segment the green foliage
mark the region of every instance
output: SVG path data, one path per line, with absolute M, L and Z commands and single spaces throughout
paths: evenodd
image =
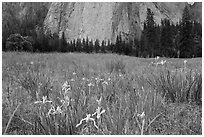
M 187 73 L 178 70 L 174 71 L 171 67 L 176 64 L 178 65 L 180 61 L 176 59 L 169 69 L 169 65 L 159 66 L 152 66 L 149 59 L 138 59 L 125 56 L 120 59 L 115 55 L 108 54 L 104 55 L 100 54 L 61 54 L 57 53 L 47 54 L 38 53 L 34 54 L 27 53 L 3 52 L 2 81 L 2 131 L 8 134 L 35 134 L 39 135 L 48 134 L 70 134 L 103 135 L 118 134 L 122 135 L 157 134 L 190 134 L 194 135 L 198 134 L 202 134 L 202 126 L 201 122 L 202 114 L 201 102 L 202 82 L 201 74 L 197 73 L 194 74 L 195 69 Z M 199 66 L 196 68 L 201 68 L 200 59 L 189 60 L 189 66 Z M 175 91 L 177 96 L 171 96 Z M 110 61 L 110 58 L 115 58 L 115 60 Z M 151 86 L 147 82 L 151 80 Z M 164 93 L 163 89 L 169 89 Z M 182 92 L 176 92 L 178 90 L 182 90 Z M 176 100 L 173 104 L 171 100 Z M 172 60 L 168 58 L 167 62 Z M 168 103 L 165 99 L 170 100 Z M 185 94 L 189 92 L 189 95 Z
M 19 34 L 11 34 L 8 38 L 6 42 L 6 49 L 10 51 L 33 51 L 33 43 L 31 43 L 32 41 L 23 37 Z
M 162 51 L 162 55 L 164 55 L 166 57 L 172 57 L 172 55 L 171 55 L 173 52 L 173 37 L 171 25 L 169 20 L 165 19 L 163 20 L 161 20 L 161 25 L 162 23 L 161 29 L 162 27 L 161 34 L 161 44 L 162 48 L 161 46 Z
M 76 41 L 76 50 L 77 52 L 81 52 L 82 50 L 82 46 L 81 39 L 78 38 Z
M 98 39 L 96 39 L 94 45 L 95 52 L 98 53 L 100 50 L 100 44 Z
M 101 52 L 104 53 L 106 52 L 106 45 L 104 39 L 101 44 Z
M 93 52 L 94 48 L 93 41 L 91 41 L 93 40 L 89 41 L 89 52 Z
M 190 102 L 199 104 L 200 106 L 202 103 L 202 85 L 201 87 L 202 80 L 201 76 L 202 74 L 197 73 L 199 72 L 195 72 L 186 68 L 182 69 L 177 69 L 172 71 L 168 70 L 161 71 L 159 75 L 158 76 L 156 75 L 154 76 L 154 80 L 151 82 L 150 83 L 156 88 L 157 92 L 161 93 L 163 98 L 168 102 L 175 103 L 186 103 Z
M 68 51 L 68 47 L 67 43 L 64 32 L 63 31 L 61 39 L 59 40 L 60 42 L 59 47 L 59 51 L 63 52 L 67 52 Z
M 114 46 L 113 52 L 120 54 L 121 54 L 125 51 L 123 49 L 125 45 L 123 45 L 124 41 L 123 42 L 122 37 L 120 33 L 118 36 L 117 34 L 116 41 L 116 42 Z
M 91 52 L 90 49 L 89 40 L 87 36 L 86 39 L 84 47 L 85 52 L 87 53 Z
M 187 5 L 184 9 L 182 17 L 181 32 L 181 38 L 180 53 L 180 57 L 184 58 L 185 57 L 192 57 L 194 53 L 193 46 L 192 28 L 192 23 L 190 18 L 189 9 L 188 11 L 188 7 Z
M 156 45 L 155 46 L 156 42 L 155 44 L 156 37 L 154 36 L 156 36 L 156 32 L 154 18 L 154 13 L 150 10 L 152 9 L 147 8 L 147 12 L 146 23 L 145 31 L 144 29 L 147 39 L 147 41 L 149 50 L 149 54 L 152 58 L 154 55 L 154 49 Z

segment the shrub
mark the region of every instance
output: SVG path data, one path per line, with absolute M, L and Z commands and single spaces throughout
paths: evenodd
M 19 34 L 11 34 L 8 38 L 6 42 L 6 49 L 12 51 L 33 51 L 32 41 L 31 39 L 33 38 L 28 37 L 24 37 Z
M 153 75 L 153 80 L 149 79 L 148 80 L 149 83 L 164 97 L 167 102 L 178 103 L 186 103 L 193 102 L 198 104 L 201 105 L 202 99 L 202 79 L 202 75 L 199 73 L 189 69 L 177 69 L 173 71 L 167 70 L 161 70 L 160 74 L 157 76 L 158 75 Z

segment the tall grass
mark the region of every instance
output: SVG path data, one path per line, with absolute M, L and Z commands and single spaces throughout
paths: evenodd
M 196 103 L 199 105 L 203 104 L 202 103 L 202 74 L 201 74 L 198 72 L 194 71 L 191 69 L 176 69 L 172 71 L 173 70 L 164 69 L 158 74 L 160 75 L 155 75 L 151 78 L 148 80 L 150 84 L 151 85 L 158 91 L 167 102 L 174 103 L 187 103 L 191 102 L 192 103 Z
M 125 64 L 121 58 L 120 60 L 118 59 L 114 60 L 113 60 L 106 62 L 106 68 L 109 73 L 112 73 L 113 72 L 125 74 L 126 70 L 125 69 Z
M 110 58 L 105 59 L 99 63 L 100 57 L 92 55 L 63 55 L 59 54 L 56 60 L 50 53 L 49 55 L 40 55 L 36 57 L 18 55 L 16 61 L 10 62 L 8 58 L 4 59 L 3 70 L 3 100 L 2 104 L 3 114 L 2 118 L 3 122 L 3 129 L 8 134 L 24 134 L 69 135 L 73 134 L 88 135 L 113 135 L 166 134 L 185 134 L 185 130 L 189 134 L 201 134 L 201 123 L 199 123 L 201 116 L 200 110 L 197 106 L 202 102 L 201 96 L 202 80 L 200 72 L 195 74 L 193 70 L 186 73 L 182 73 L 178 70 L 174 71 L 165 67 L 157 68 L 148 68 L 148 61 L 142 60 L 144 70 L 130 72 L 131 68 L 127 72 L 128 62 L 126 58 L 109 60 Z M 190 106 L 193 104 L 183 105 L 183 103 L 196 102 L 194 107 Z M 149 70 L 156 70 L 161 72 L 154 75 Z M 14 111 L 20 102 L 19 111 Z M 142 66 L 134 66 L 137 68 L 142 68 Z M 17 63 L 20 56 L 21 62 Z M 195 117 L 187 121 L 190 117 Z M 176 106 L 171 104 L 177 103 Z M 83 56 L 86 56 L 85 61 Z M 14 116 L 11 115 L 15 112 Z

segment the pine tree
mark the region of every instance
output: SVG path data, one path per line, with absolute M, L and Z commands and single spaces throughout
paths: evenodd
M 129 55 L 130 52 L 129 49 L 130 46 L 128 42 L 123 41 L 122 44 L 123 48 L 121 49 L 123 49 L 122 54 L 127 55 Z
M 69 45 L 70 49 L 69 47 L 69 52 L 74 52 L 73 43 L 73 41 L 69 41 Z
M 62 52 L 67 52 L 68 50 L 67 49 L 67 45 L 68 47 L 67 43 L 64 32 L 63 31 L 62 36 L 60 40 L 60 45 L 59 43 L 60 47 L 59 45 L 59 51 Z
M 193 24 L 193 43 L 194 47 L 193 45 L 194 53 L 195 56 L 193 57 L 202 57 L 202 25 L 196 21 L 194 21 Z
M 89 44 L 89 40 L 87 35 L 85 45 L 85 51 L 86 53 L 90 53 Z
M 96 53 L 99 53 L 100 48 L 100 44 L 98 39 L 96 39 L 94 44 L 94 48 Z
M 82 50 L 82 46 L 81 39 L 78 38 L 76 42 L 76 50 L 77 52 L 81 52 Z
M 148 56 L 149 52 L 149 49 L 148 42 L 146 34 L 146 30 L 144 29 L 142 32 L 141 38 L 139 43 L 140 47 L 140 50 L 139 57 L 144 57 Z M 144 25 L 145 27 L 145 22 Z
M 160 44 L 161 38 L 161 27 L 158 25 L 156 25 L 155 28 L 155 37 L 154 35 L 155 39 L 154 51 L 155 49 L 154 54 L 154 56 L 162 56 L 161 53 L 161 48 L 162 50 L 161 46 L 161 42 Z
M 86 41 L 84 37 L 82 40 L 82 52 L 86 52 Z
M 145 28 L 148 45 L 149 53 L 153 58 L 154 55 L 155 41 L 156 37 L 155 34 L 156 34 L 155 29 L 154 14 L 151 10 L 152 9 L 147 8 L 147 11 L 146 24 L 144 24 Z
M 139 40 L 136 38 L 134 38 L 132 50 L 133 50 L 133 55 L 137 57 L 140 57 L 141 53 L 141 50 Z
M 163 49 L 161 51 L 162 55 L 164 55 L 166 57 L 172 57 L 173 55 L 173 37 L 171 25 L 169 20 L 167 19 L 163 19 L 165 20 L 161 20 L 161 48 L 159 49 Z
M 134 47 L 133 43 L 134 43 L 132 39 L 129 39 L 128 43 L 129 47 L 129 51 L 128 55 L 133 56 L 131 55 L 135 54 L 134 48 L 132 47 Z
M 47 37 L 43 34 L 41 38 L 42 42 L 41 40 L 39 44 L 40 46 L 38 48 L 40 52 L 43 52 L 52 51 L 52 47 L 50 48 L 48 37 Z
M 107 47 L 107 51 L 110 52 L 112 52 L 112 49 L 110 40 L 108 39 Z
M 59 51 L 60 47 L 58 46 L 60 46 L 60 42 L 59 37 L 57 33 L 52 34 L 54 35 L 48 34 L 50 35 L 49 38 L 49 46 L 50 48 L 45 47 L 45 50 L 43 51 Z
M 67 51 L 65 52 L 71 52 L 72 48 L 71 46 L 72 46 L 70 41 L 68 41 L 67 44 Z
M 193 29 L 192 27 L 193 31 L 193 36 L 198 36 L 202 37 L 202 26 L 199 22 L 195 21 L 193 23 Z
M 122 40 L 122 35 L 120 33 L 119 38 L 118 52 L 120 54 L 124 54 L 124 51 L 125 41 Z
M 181 39 L 180 43 L 181 41 L 180 50 L 180 56 L 181 58 L 192 57 L 194 53 L 193 52 L 193 45 L 192 30 L 192 24 L 189 12 L 188 6 L 187 5 L 184 9 L 182 16 L 181 31 Z
M 120 54 L 122 54 L 124 51 L 124 44 L 123 46 L 124 42 L 122 41 L 122 37 L 120 33 L 118 36 L 117 34 L 116 41 L 116 42 L 113 48 L 113 52 Z
M 72 43 L 73 52 L 77 52 L 76 42 L 75 38 Z
M 120 39 L 118 35 L 117 35 L 115 44 L 113 46 L 113 53 L 119 53 L 119 49 Z
M 93 40 L 89 41 L 89 51 L 91 54 L 94 50 L 93 41 L 91 41 Z
M 105 41 L 103 40 L 101 44 L 101 52 L 104 53 L 105 53 Z

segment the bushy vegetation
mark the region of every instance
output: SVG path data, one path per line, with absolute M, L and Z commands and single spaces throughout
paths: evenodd
M 32 134 L 42 135 L 46 134 L 50 135 L 61 134 L 78 134 L 115 135 L 160 134 L 164 135 L 171 134 L 193 135 L 202 134 L 202 126 L 201 122 L 202 114 L 202 101 L 201 92 L 202 87 L 201 68 L 201 59 L 190 59 L 186 61 L 169 59 L 164 61 L 159 58 L 153 59 L 147 59 L 107 54 L 71 54 L 54 53 L 44 54 L 37 53 L 35 54 L 27 53 L 3 52 L 2 67 L 2 134 Z
M 202 102 L 202 74 L 201 74 L 197 72 L 186 68 L 181 68 L 183 69 L 167 70 L 161 70 L 160 74 L 153 77 L 153 81 L 150 82 L 152 86 L 153 85 L 156 89 L 158 93 L 159 91 L 164 99 L 165 97 L 165 100 L 170 102 L 173 103 L 186 103 L 190 102 L 199 104 L 200 106 Z

